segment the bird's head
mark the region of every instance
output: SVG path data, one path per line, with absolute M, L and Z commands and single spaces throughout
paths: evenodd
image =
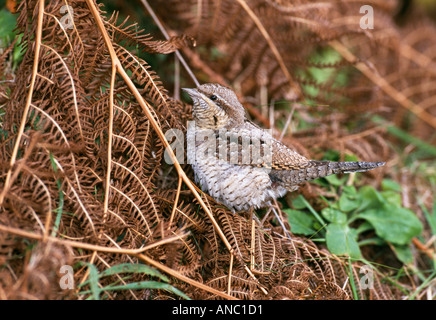
M 231 128 L 244 122 L 245 116 L 245 112 L 244 108 L 237 98 L 236 94 L 229 88 L 217 84 L 207 83 L 195 88 L 183 88 L 184 91 L 187 92 L 193 101 L 193 114 L 196 125 L 202 128 L 216 130 L 223 128 Z

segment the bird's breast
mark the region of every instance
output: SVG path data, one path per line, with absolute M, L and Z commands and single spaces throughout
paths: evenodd
M 221 203 L 232 209 L 241 210 L 247 210 L 264 206 L 266 202 L 281 196 L 287 191 L 276 184 L 272 185 L 268 169 L 249 165 L 238 164 L 238 161 L 231 161 L 231 158 L 237 158 L 238 152 L 237 147 L 232 151 L 230 146 L 227 158 L 219 154 L 220 137 L 210 137 L 203 139 L 212 133 L 205 130 L 188 130 L 188 139 L 192 145 L 188 152 L 188 157 L 195 173 L 197 182 L 201 185 L 202 190 L 206 192 L 216 200 Z

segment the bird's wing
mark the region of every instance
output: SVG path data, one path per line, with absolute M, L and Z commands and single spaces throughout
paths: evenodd
M 274 170 L 296 170 L 300 169 L 305 168 L 311 165 L 311 161 L 285 145 L 279 141 L 274 139 L 272 143 L 273 148 L 272 149 L 272 164 L 271 168 Z
M 296 170 L 306 168 L 311 165 L 311 161 L 272 137 L 270 133 L 250 124 L 248 124 L 242 127 L 220 132 L 216 132 L 217 141 L 216 148 L 216 158 L 235 164 L 262 167 L 275 170 Z

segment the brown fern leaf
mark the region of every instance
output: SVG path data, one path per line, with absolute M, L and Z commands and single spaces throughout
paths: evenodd
M 138 23 L 128 23 L 129 18 L 127 18 L 122 22 L 120 24 L 116 25 L 118 18 L 118 12 L 114 12 L 106 23 L 111 34 L 112 39 L 117 43 L 123 42 L 121 41 L 126 39 L 125 47 L 138 45 L 140 49 L 149 53 L 154 53 L 167 54 L 172 53 L 184 47 L 195 47 L 195 39 L 192 37 L 184 34 L 180 36 L 174 36 L 167 40 L 152 40 L 153 38 L 150 34 L 146 34 L 143 29 L 139 29 Z
M 420 85 L 419 80 L 432 81 L 434 74 L 428 66 L 432 65 L 431 42 L 423 40 L 413 30 L 403 31 L 410 36 L 404 41 L 390 18 L 396 1 L 369 1 L 376 11 L 381 31 L 361 31 L 356 14 L 364 1 L 328 1 L 313 3 L 307 0 L 293 1 L 179 1 L 151 1 L 161 18 L 179 34 L 166 41 L 156 40 L 138 25 L 126 19 L 118 23 L 118 12 L 104 19 L 102 8 L 93 1 L 21 1 L 18 25 L 25 52 L 13 84 L 0 84 L 0 98 L 6 113 L 0 123 L 0 228 L 0 264 L 8 264 L 0 274 L 0 297 L 64 297 L 59 292 L 39 281 L 57 283 L 56 273 L 60 263 L 90 263 L 100 272 L 119 264 L 137 264 L 141 255 L 169 274 L 171 283 L 195 299 L 218 299 L 217 293 L 197 288 L 198 283 L 240 299 L 349 299 L 355 297 L 373 299 L 392 299 L 398 296 L 396 290 L 383 283 L 384 273 L 375 272 L 374 290 L 368 291 L 358 282 L 362 265 L 334 256 L 317 244 L 294 235 L 283 237 L 283 230 L 269 216 L 261 225 L 246 212 L 235 214 L 203 194 L 205 205 L 185 187 L 194 176 L 189 165 L 175 168 L 164 161 L 166 141 L 160 138 L 172 127 L 185 132 L 185 123 L 191 116 L 191 107 L 172 97 L 168 89 L 170 81 L 160 79 L 166 70 L 151 70 L 149 55 L 170 53 L 199 44 L 201 50 L 189 56 L 191 64 L 207 70 L 202 77 L 214 75 L 236 88 L 246 106 L 263 106 L 250 114 L 279 133 L 277 123 L 284 123 L 292 107 L 297 114 L 290 126 L 293 136 L 282 139 L 304 154 L 321 158 L 327 149 L 338 150 L 342 158 L 348 152 L 368 161 L 381 155 L 388 159 L 391 153 L 384 131 L 377 128 L 362 113 L 394 114 L 397 126 L 409 110 L 406 106 L 397 114 L 401 99 L 372 81 L 369 72 L 375 73 L 428 111 L 433 112 L 433 91 Z M 99 280 L 108 299 L 172 299 L 180 297 L 161 290 L 125 290 L 115 293 L 106 288 L 114 283 L 124 284 L 154 279 L 149 275 L 134 272 L 128 279 L 115 274 Z M 24 255 L 26 248 L 22 239 L 11 235 L 18 229 L 41 242 L 28 254 L 35 256 L 36 266 L 9 258 L 14 250 Z M 319 199 L 318 188 L 304 190 L 317 211 L 324 205 Z M 65 15 L 61 9 L 66 4 L 72 8 L 71 28 L 63 25 Z M 79 281 L 86 281 L 90 275 L 85 267 L 74 272 Z M 355 55 L 339 54 L 329 47 L 341 48 L 338 43 Z M 359 124 L 347 131 L 347 121 L 359 118 Z M 316 76 L 315 68 L 330 76 L 323 80 Z M 66 254 L 61 241 L 67 242 L 74 248 Z M 430 35 L 433 28 L 424 23 L 422 29 Z M 0 55 L 0 70 L 4 70 L 5 57 Z M 233 251 L 233 258 L 224 244 L 225 239 Z M 406 45 L 409 54 L 397 49 Z M 136 50 L 150 54 L 141 58 Z M 307 129 L 294 132 L 300 124 Z M 11 286 L 16 289 L 12 294 L 6 292 Z M 410 53 L 417 53 L 419 58 L 412 59 Z M 284 100 L 292 103 L 276 104 Z M 51 246 L 52 239 L 59 245 Z

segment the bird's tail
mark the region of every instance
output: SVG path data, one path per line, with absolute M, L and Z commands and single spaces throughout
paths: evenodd
M 342 173 L 363 172 L 385 165 L 385 162 L 370 162 L 354 161 L 340 162 L 318 161 L 312 161 L 320 164 L 316 167 L 324 169 L 320 170 L 327 174 L 322 176 L 333 174 Z
M 341 162 L 319 161 L 311 161 L 304 168 L 292 170 L 282 171 L 273 170 L 270 174 L 271 179 L 287 188 L 291 188 L 305 181 L 308 181 L 328 176 L 334 174 L 342 173 L 363 172 L 385 165 L 385 162 L 364 162 L 360 161 L 352 162 Z

